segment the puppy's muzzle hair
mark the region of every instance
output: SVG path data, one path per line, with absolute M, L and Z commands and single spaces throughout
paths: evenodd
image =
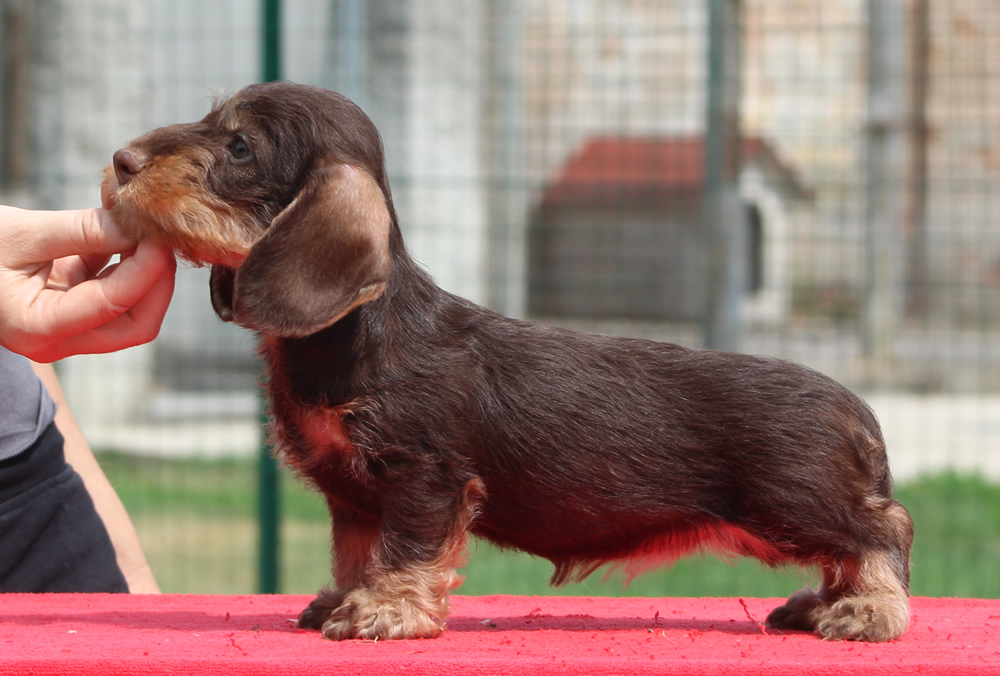
M 299 617 L 300 626 L 318 628 L 328 639 L 433 637 L 443 629 L 468 533 L 549 559 L 555 566 L 553 583 L 579 580 L 605 564 L 622 566 L 630 576 L 703 548 L 756 557 L 770 565 L 796 564 L 820 568 L 823 586 L 795 594 L 767 618 L 772 628 L 812 630 L 829 639 L 890 640 L 906 630 L 912 522 L 893 496 L 883 437 L 872 412 L 856 395 L 817 372 L 786 361 L 578 333 L 505 317 L 440 290 L 405 250 L 391 199 L 379 135 L 369 119 L 345 97 L 314 87 L 281 83 L 251 86 L 218 103 L 202 121 L 154 130 L 118 152 L 105 174 L 104 199 L 126 232 L 166 243 L 194 263 L 212 265 L 210 291 L 217 315 L 259 332 L 272 420 L 271 433 L 283 459 L 325 495 L 333 520 L 335 588 L 321 593 Z
M 106 170 L 103 190 L 114 209 L 116 220 L 127 234 L 134 237 L 151 236 L 170 246 L 186 259 L 197 264 L 239 265 L 259 235 L 258 228 L 251 227 L 230 205 L 200 187 L 207 176 L 203 168 L 193 160 L 155 157 L 133 146 L 116 152 L 113 165 Z

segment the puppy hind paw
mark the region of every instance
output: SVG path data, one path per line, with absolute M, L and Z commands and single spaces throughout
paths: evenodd
M 882 642 L 892 640 L 900 636 L 907 628 L 909 621 L 908 603 L 905 599 L 885 598 L 872 595 L 864 595 L 843 598 L 831 605 L 823 614 L 816 627 L 817 632 L 826 640 L 851 640 L 871 642 Z

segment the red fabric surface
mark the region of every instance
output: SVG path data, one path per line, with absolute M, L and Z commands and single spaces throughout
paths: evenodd
M 914 598 L 912 627 L 900 640 L 886 644 L 832 643 L 806 633 L 764 631 L 759 624 L 780 599 L 624 599 L 548 597 L 454 597 L 448 631 L 436 640 L 325 642 L 317 632 L 296 630 L 293 619 L 311 598 L 302 596 L 216 596 L 0 595 L 0 674 L 268 674 L 450 674 L 711 674 L 715 673 L 764 674 L 1000 674 L 1000 601 Z

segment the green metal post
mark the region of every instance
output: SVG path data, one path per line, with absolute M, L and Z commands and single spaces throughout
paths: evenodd
M 258 491 L 259 499 L 259 567 L 258 592 L 264 594 L 273 594 L 279 592 L 280 510 L 279 477 L 277 464 L 268 447 L 266 437 L 262 434 L 259 457 Z M 261 31 L 262 44 L 261 61 L 263 82 L 281 80 L 281 0 L 262 0 Z M 263 430 L 266 419 L 263 400 L 261 406 L 261 429 Z
M 262 0 L 262 68 L 261 75 L 264 82 L 276 81 L 281 79 L 281 23 L 282 5 L 281 0 Z
M 738 188 L 741 145 L 740 117 L 742 0 L 709 0 L 706 121 L 704 159 L 705 168 L 703 214 L 705 240 L 707 245 L 707 277 L 705 281 L 707 293 L 704 347 L 729 351 L 740 351 L 742 335 L 741 309 L 746 281 L 746 227 Z

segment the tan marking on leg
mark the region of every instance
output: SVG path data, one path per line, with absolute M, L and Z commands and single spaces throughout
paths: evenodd
M 864 553 L 857 559 L 838 559 L 821 561 L 824 580 L 820 591 L 806 589 L 793 594 L 786 604 L 772 611 L 768 618 L 768 624 L 776 628 L 815 630 L 825 639 L 839 640 L 886 641 L 899 637 L 909 625 L 908 593 L 910 556 L 913 534 L 912 520 L 904 507 L 890 498 L 873 496 L 869 501 L 870 515 L 869 527 L 881 534 L 880 547 Z
M 836 600 L 820 613 L 816 629 L 823 638 L 840 640 L 887 641 L 899 637 L 906 629 L 909 623 L 909 608 L 907 591 L 898 577 L 891 555 L 885 552 L 873 552 L 863 557 L 851 586 L 853 590 Z
M 469 529 L 478 512 L 478 506 L 484 494 L 482 482 L 477 478 L 469 481 L 464 488 L 452 531 L 439 555 L 432 562 L 412 564 L 397 570 L 379 570 L 377 562 L 374 570 L 365 570 L 358 576 L 364 583 L 344 595 L 341 603 L 322 626 L 324 638 L 336 640 L 351 638 L 383 639 L 430 638 L 444 630 L 449 612 L 447 593 L 461 584 L 462 578 L 455 569 L 464 564 Z M 338 585 L 341 572 L 338 566 Z

